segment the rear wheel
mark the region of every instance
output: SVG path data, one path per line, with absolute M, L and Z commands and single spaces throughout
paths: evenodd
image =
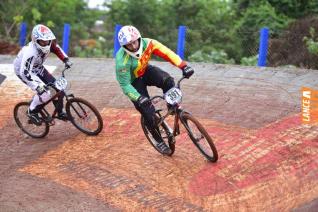
M 29 102 L 22 102 L 17 104 L 14 108 L 14 118 L 16 123 L 21 130 L 28 135 L 34 138 L 42 138 L 46 136 L 48 134 L 49 130 L 49 124 L 43 121 L 38 125 L 34 124 L 30 118 L 28 117 L 27 112 L 28 109 L 30 104 Z M 39 115 L 40 117 L 44 117 L 44 115 L 42 111 L 41 111 Z
M 85 100 L 84 99 L 75 97 L 76 98 L 69 99 L 66 105 L 66 111 L 69 119 L 75 127 L 81 131 L 82 132 L 88 135 L 97 135 L 102 131 L 103 127 L 103 121 L 101 116 L 97 109 L 92 104 Z
M 171 151 L 169 154 L 165 154 L 161 152 L 161 151 L 157 146 L 158 142 L 156 140 L 152 135 L 148 129 L 145 123 L 145 120 L 143 116 L 141 116 L 141 125 L 144 133 L 146 137 L 149 142 L 159 153 L 170 156 L 173 155 L 173 154 L 175 150 L 175 142 L 174 138 L 172 134 L 172 131 L 166 122 L 164 120 L 158 128 L 161 136 L 166 145 L 169 146 L 169 147 Z M 159 112 L 157 112 L 156 116 L 160 117 L 160 116 Z
M 218 153 L 212 139 L 201 124 L 200 124 L 198 120 L 188 113 L 183 113 L 180 118 L 187 131 L 189 136 L 195 145 L 200 151 L 208 160 L 212 162 L 216 162 L 218 159 Z

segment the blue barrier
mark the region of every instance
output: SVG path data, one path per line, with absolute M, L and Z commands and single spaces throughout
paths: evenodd
M 113 57 L 115 57 L 117 52 L 120 48 L 120 45 L 118 39 L 118 33 L 122 27 L 121 25 L 117 24 L 116 23 L 114 36 L 113 41 L 114 39 L 114 48 Z
M 268 47 L 269 29 L 265 27 L 260 30 L 259 56 L 258 59 L 258 66 L 266 66 Z M 178 33 L 177 53 L 181 58 L 182 59 L 184 59 L 185 44 L 186 38 L 186 26 L 179 26 Z M 118 50 L 119 50 L 120 46 L 118 39 L 118 33 L 122 26 L 118 24 L 115 27 L 115 31 L 113 39 L 114 39 L 114 48 L 113 57 L 115 57 Z
M 179 26 L 178 37 L 177 54 L 182 58 L 180 59 L 184 59 L 185 42 L 186 31 L 186 27 L 184 26 Z
M 268 47 L 268 43 L 269 29 L 265 27 L 261 29 L 260 34 L 259 52 L 258 65 L 258 66 L 262 67 L 266 66 L 267 54 Z
M 62 47 L 65 53 L 68 54 L 69 46 L 70 29 L 71 30 L 70 24 L 64 24 L 63 40 Z
M 25 45 L 27 32 L 27 24 L 24 22 L 22 22 L 20 26 L 20 31 L 19 44 L 21 47 Z

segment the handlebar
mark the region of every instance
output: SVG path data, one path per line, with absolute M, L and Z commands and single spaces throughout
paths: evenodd
M 68 69 L 70 69 L 70 67 L 64 67 L 64 69 L 62 71 L 62 77 L 66 77 L 65 76 L 64 72 Z
M 177 86 L 176 87 L 180 89 L 180 84 L 182 80 L 186 79 L 184 76 L 182 77 L 181 78 L 177 83 Z
M 69 67 L 64 67 L 62 70 L 62 74 L 61 74 L 64 79 L 65 75 L 65 71 L 69 69 L 70 69 L 70 67 L 68 68 Z M 55 84 L 50 82 L 45 85 L 48 86 L 55 88 Z

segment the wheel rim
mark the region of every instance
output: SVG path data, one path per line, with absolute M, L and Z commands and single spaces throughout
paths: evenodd
M 44 136 L 47 134 L 48 126 L 45 124 L 47 123 L 42 123 L 39 126 L 34 124 L 27 115 L 27 111 L 29 107 L 29 105 L 27 104 L 21 104 L 17 109 L 15 112 L 15 119 L 18 126 L 26 133 L 32 137 L 39 138 Z
M 169 143 L 169 139 L 171 139 L 168 134 L 168 130 L 164 127 L 164 123 L 162 123 L 159 127 L 159 132 L 165 144 L 171 149 L 171 153 L 167 155 L 172 155 L 174 152 L 174 146 L 170 146 L 173 144 Z M 162 154 L 163 154 L 157 147 L 158 142 L 155 140 L 150 132 L 144 122 L 144 120 L 142 117 L 142 125 L 145 133 L 148 140 L 156 150 Z
M 188 119 L 187 118 L 186 123 L 187 127 L 190 132 L 190 136 L 195 145 L 197 146 L 202 153 L 210 159 L 215 157 L 215 155 L 211 146 L 210 145 L 209 141 L 207 139 L 204 134 L 192 120 Z
M 69 111 L 72 118 L 73 123 L 78 127 L 85 131 L 93 133 L 99 129 L 100 125 L 99 120 L 97 116 L 93 110 L 87 105 L 79 102 L 73 102 L 71 107 Z

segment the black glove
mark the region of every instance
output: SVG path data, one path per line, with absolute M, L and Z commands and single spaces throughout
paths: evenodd
M 36 89 L 37 94 L 40 95 L 42 95 L 45 91 L 46 93 L 47 87 L 48 86 L 43 85 L 39 85 Z
M 193 75 L 194 71 L 194 69 L 189 66 L 185 65 L 187 66 L 184 66 L 182 70 L 183 74 L 184 77 L 188 79 L 189 78 Z
M 150 103 L 149 98 L 148 98 L 144 96 L 140 96 L 137 100 L 139 106 L 141 107 L 145 106 Z
M 65 68 L 68 69 L 74 64 L 68 59 L 70 58 L 65 58 L 63 61 L 65 65 Z

